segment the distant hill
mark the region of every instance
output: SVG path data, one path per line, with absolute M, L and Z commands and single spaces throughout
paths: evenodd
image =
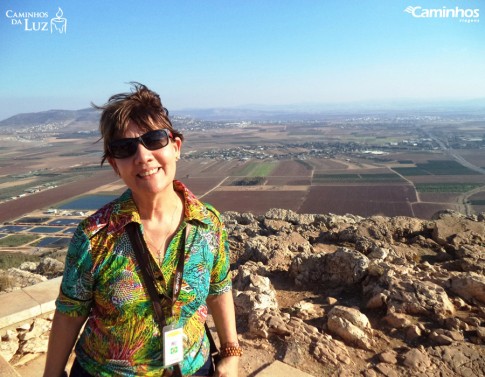
M 89 108 L 86 109 L 76 110 L 51 110 L 40 112 L 18 114 L 1 121 L 0 122 L 0 127 L 10 128 L 30 127 L 55 123 L 58 124 L 64 124 L 66 127 L 74 122 L 85 123 L 90 124 L 99 122 L 99 111 Z
M 460 114 L 485 116 L 485 98 L 466 101 L 379 101 L 370 101 L 362 102 L 325 104 L 319 103 L 306 103 L 283 105 L 265 105 L 251 104 L 235 107 L 192 108 L 169 111 L 172 117 L 190 118 L 199 120 L 216 121 L 295 121 L 324 120 L 330 117 L 367 116 L 372 114 L 404 115 L 441 115 Z M 89 130 L 97 126 L 99 119 L 99 111 L 92 108 L 77 110 L 53 110 L 31 113 L 22 113 L 0 121 L 0 128 L 26 128 L 55 123 L 62 129 L 69 130 L 69 125 L 78 130 Z

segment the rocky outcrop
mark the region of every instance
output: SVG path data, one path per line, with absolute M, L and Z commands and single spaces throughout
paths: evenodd
M 38 263 L 32 262 L 25 262 L 20 265 L 19 268 L 10 268 L 7 270 L 0 270 L 0 294 L 12 291 L 36 284 L 62 275 L 64 268 L 64 264 L 56 259 L 48 257 L 44 257 Z
M 1 290 L 0 294 L 8 292 L 36 284 L 47 280 L 47 277 L 25 270 L 18 268 L 10 268 L 7 270 L 0 270 L 0 274 Z
M 273 209 L 261 217 L 248 213 L 227 212 L 223 214 L 232 251 L 233 292 L 241 343 L 249 347 L 253 343 L 265 349 L 275 349 L 274 357 L 317 376 L 444 376 L 480 376 L 485 374 L 485 216 L 469 217 L 450 211 L 440 212 L 430 220 L 402 217 L 377 216 L 366 218 L 350 215 L 317 214 L 303 215 L 287 210 Z M 45 345 L 29 346 L 30 339 L 45 339 L 44 333 L 32 335 L 37 325 L 30 323 L 25 328 L 1 335 L 0 352 L 15 361 L 30 353 L 34 348 L 45 349 Z M 57 274 L 62 266 L 46 260 L 42 265 L 25 265 L 21 269 L 30 273 Z
M 322 364 L 321 375 L 408 376 L 477 376 L 485 374 L 485 358 L 483 352 L 485 329 L 485 223 L 483 217 L 468 217 L 449 211 L 438 214 L 431 220 L 402 217 L 391 218 L 379 216 L 369 218 L 329 215 L 301 215 L 285 210 L 271 210 L 265 216 L 256 216 L 232 212 L 224 214 L 234 255 L 233 265 L 237 267 L 234 282 L 234 291 L 239 323 L 244 324 L 243 338 L 261 338 L 271 342 L 282 338 L 288 346 L 282 359 L 301 368 L 301 360 L 307 355 Z M 289 298 L 288 290 L 297 291 L 294 304 Z

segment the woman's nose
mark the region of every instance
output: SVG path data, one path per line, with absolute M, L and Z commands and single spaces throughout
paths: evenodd
M 150 161 L 153 157 L 151 151 L 146 148 L 142 143 L 138 143 L 137 150 L 134 157 L 135 158 L 135 162 L 140 163 L 145 163 L 146 161 Z

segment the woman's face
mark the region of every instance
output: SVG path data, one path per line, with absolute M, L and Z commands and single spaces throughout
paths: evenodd
M 117 158 L 109 157 L 108 160 L 113 168 L 120 176 L 128 187 L 132 190 L 135 200 L 137 196 L 143 195 L 143 198 L 152 195 L 153 197 L 158 194 L 166 192 L 167 189 L 172 189 L 176 171 L 176 162 L 180 155 L 181 141 L 178 137 L 174 140 L 170 139 L 168 143 L 165 147 L 154 150 L 149 150 L 141 143 L 138 144 L 135 154 L 126 158 Z M 140 129 L 137 124 L 131 121 L 125 133 L 121 138 L 135 138 L 141 136 L 147 132 Z

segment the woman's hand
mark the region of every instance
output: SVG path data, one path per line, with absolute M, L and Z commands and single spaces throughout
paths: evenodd
M 216 371 L 215 372 L 214 377 L 238 377 L 238 369 L 239 361 L 240 357 L 236 356 L 231 356 L 220 359 L 216 367 Z

